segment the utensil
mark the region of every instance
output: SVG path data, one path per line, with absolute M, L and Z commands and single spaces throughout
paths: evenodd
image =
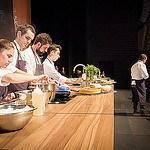
M 50 83 L 45 83 L 47 84 L 43 83 L 45 84 L 41 83 L 29 86 L 29 90 L 30 89 L 33 91 L 36 87 L 37 85 L 40 89 L 41 87 L 41 89 L 44 93 L 44 97 L 46 104 L 47 104 L 55 99 L 56 85 L 54 82 L 48 82 Z

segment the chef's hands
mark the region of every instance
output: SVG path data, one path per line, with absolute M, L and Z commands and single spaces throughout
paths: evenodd
M 42 74 L 44 75 L 35 76 L 35 79 L 31 82 L 36 83 L 48 83 L 49 82 L 49 78 L 48 75 L 46 75 Z
M 71 78 L 70 80 L 69 78 L 69 83 L 72 84 L 81 84 L 82 80 L 82 78 Z
M 44 75 L 34 76 L 37 78 L 31 82 L 34 84 L 40 83 L 44 84 L 51 83 L 55 83 L 56 85 L 56 80 L 54 80 L 47 75 L 43 74 Z

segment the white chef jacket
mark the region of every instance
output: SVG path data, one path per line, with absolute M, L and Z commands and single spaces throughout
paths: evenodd
M 145 79 L 149 78 L 149 74 L 148 74 L 146 66 L 142 61 L 139 61 L 135 63 L 131 68 L 131 78 L 137 80 Z
M 44 69 L 44 74 L 46 74 L 51 78 L 58 81 L 59 83 L 63 83 L 68 79 L 66 77 L 62 75 L 55 69 L 54 62 L 52 61 L 47 57 L 44 61 L 43 63 Z
M 2 81 L 2 77 L 9 73 L 12 73 L 12 71 L 4 68 L 0 68 L 0 86 L 6 86 L 10 84 L 11 83 L 4 82 Z
M 26 65 L 28 73 L 32 74 L 33 76 L 35 73 L 36 69 L 36 65 L 37 63 L 41 64 L 41 61 L 37 53 L 35 51 L 35 56 L 33 51 L 31 47 L 32 46 L 28 47 L 25 51 L 25 59 L 27 63 L 27 67 Z M 35 57 L 36 54 L 36 59 Z

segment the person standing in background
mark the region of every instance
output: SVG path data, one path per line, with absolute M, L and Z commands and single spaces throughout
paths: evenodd
M 16 30 L 16 36 L 14 41 L 12 42 L 14 47 L 14 54 L 12 63 L 7 67 L 10 71 L 13 65 L 15 67 L 18 68 L 17 72 L 22 73 L 27 72 L 25 57 L 25 50 L 29 45 L 34 38 L 36 32 L 35 31 L 34 27 L 28 24 L 24 24 L 26 25 L 19 25 Z M 20 84 L 11 84 L 8 86 L 8 90 L 9 92 L 13 92 L 21 90 L 23 90 L 27 89 L 28 85 L 28 83 L 22 83 Z
M 140 108 L 140 113 L 143 114 L 144 114 L 144 108 L 146 100 L 146 92 L 145 81 L 148 77 L 149 79 L 149 75 L 145 64 L 147 60 L 147 56 L 144 54 L 140 54 L 138 61 L 131 67 L 131 77 L 132 83 L 130 84 L 132 84 L 134 89 L 132 89 L 133 99 L 132 98 L 133 104 L 134 113 L 137 113 L 138 111 L 138 104 Z
M 50 46 L 51 44 L 52 46 L 52 38 L 48 35 L 50 34 L 44 33 L 40 33 L 42 34 L 38 34 L 35 38 L 32 46 L 28 47 L 25 51 L 27 66 L 28 73 L 35 75 L 40 75 L 44 73 L 43 63 L 42 65 L 41 60 L 39 56 L 40 55 L 46 52 L 47 52 L 47 50 Z

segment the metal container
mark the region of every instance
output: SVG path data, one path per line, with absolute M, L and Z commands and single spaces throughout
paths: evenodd
M 44 93 L 44 97 L 46 104 L 47 104 L 55 99 L 56 88 L 56 84 L 54 83 L 49 83 L 45 84 L 39 83 L 40 84 L 33 85 L 28 88 L 31 89 L 33 91 L 37 85 L 40 89 L 41 87 L 41 89 Z
M 29 122 L 32 117 L 33 113 L 33 111 L 36 109 L 32 106 L 22 105 L 8 104 L 4 104 L 6 105 L 0 105 L 0 130 L 5 131 L 13 131 L 21 129 Z
M 42 88 L 44 92 L 48 92 L 49 93 L 45 95 L 49 95 L 49 100 L 48 98 L 47 102 L 50 102 L 54 100 L 55 99 L 56 89 L 56 84 L 54 83 L 47 83 L 49 84 L 44 84 L 43 83 Z
M 16 101 L 16 104 L 28 105 L 32 105 L 32 90 L 21 90 L 23 91 L 19 91 L 15 92 L 17 98 L 21 100 Z

